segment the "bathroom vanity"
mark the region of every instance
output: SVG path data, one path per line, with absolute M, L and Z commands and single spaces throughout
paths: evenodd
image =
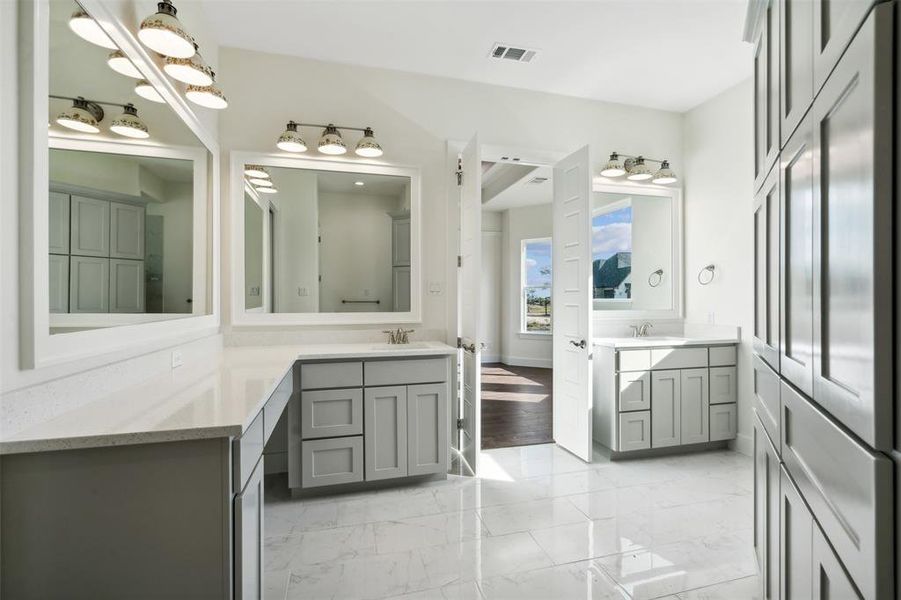
M 140 589 L 143 597 L 261 598 L 263 563 L 264 449 L 282 435 L 287 436 L 289 485 L 298 492 L 385 484 L 386 479 L 446 477 L 449 447 L 449 401 L 454 348 L 434 341 L 405 344 L 333 344 L 302 347 L 228 348 L 205 363 L 206 372 L 193 365 L 173 370 L 170 374 L 57 415 L 21 414 L 16 422 L 4 422 L 0 442 L 0 527 L 3 531 L 2 594 L 16 599 L 62 597 L 77 589 L 81 597 L 131 597 Z
M 610 449 L 612 458 L 631 456 L 689 447 L 720 446 L 737 436 L 737 338 L 636 337 L 632 338 L 598 338 L 594 339 L 593 384 L 593 429 L 595 441 Z

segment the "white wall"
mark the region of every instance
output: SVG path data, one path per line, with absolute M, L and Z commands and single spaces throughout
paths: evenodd
M 263 210 L 249 195 L 245 194 L 245 286 L 244 290 L 245 298 L 245 309 L 257 309 L 262 307 L 263 265 Z M 259 293 L 251 294 L 252 288 L 256 288 Z
M 163 311 L 175 313 L 191 313 L 193 303 L 186 300 L 192 298 L 193 288 L 192 270 L 193 242 L 193 184 L 166 182 L 165 187 L 166 202 L 151 202 L 146 205 L 147 214 L 162 215 L 163 222 Z
M 277 272 L 275 278 L 275 312 L 319 312 L 319 245 L 317 241 L 319 223 L 318 194 L 318 184 L 316 174 L 310 171 L 291 169 L 270 169 L 271 174 L 279 189 L 279 208 L 275 215 L 275 268 Z
M 504 241 L 503 232 L 504 221 L 502 212 L 482 212 L 482 261 L 480 324 L 481 331 L 480 339 L 486 345 L 482 355 L 483 362 L 499 362 L 502 354 L 502 307 Z
M 552 336 L 545 334 L 525 334 L 520 331 L 521 327 L 520 311 L 521 307 L 521 244 L 523 239 L 548 238 L 552 237 L 553 221 L 552 204 L 540 205 L 511 209 L 504 212 L 504 285 L 502 295 L 502 360 L 505 364 L 548 368 L 552 367 Z
M 753 310 L 753 227 L 751 218 L 753 198 L 753 153 L 752 82 L 748 80 L 732 88 L 684 115 L 685 245 L 685 299 L 687 320 L 741 326 L 742 342 L 739 354 L 739 449 L 749 452 L 752 426 L 752 390 L 751 345 Z M 708 263 L 716 264 L 716 277 L 710 285 L 700 286 L 696 278 L 698 271 Z

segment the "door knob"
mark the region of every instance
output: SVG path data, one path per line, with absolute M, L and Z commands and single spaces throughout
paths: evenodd
M 582 349 L 586 348 L 587 344 L 585 340 L 583 339 L 578 342 L 572 341 L 571 339 L 569 343 L 574 346 Z

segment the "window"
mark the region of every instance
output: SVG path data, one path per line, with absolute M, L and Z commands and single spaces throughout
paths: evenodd
M 525 333 L 549 334 L 551 330 L 551 288 L 552 284 L 551 265 L 551 240 L 548 238 L 523 240 L 521 250 L 521 331 Z
M 614 302 L 629 302 L 632 297 L 632 283 L 631 279 L 632 261 L 632 211 L 631 198 L 597 209 L 592 217 L 592 255 L 593 299 Z

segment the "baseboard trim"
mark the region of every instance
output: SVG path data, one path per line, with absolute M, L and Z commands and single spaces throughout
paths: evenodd
M 496 354 L 492 355 L 484 354 L 483 352 L 481 359 L 482 363 L 497 363 L 502 362 L 502 357 Z
M 753 456 L 753 442 L 751 436 L 744 434 L 738 434 L 736 438 L 730 442 L 730 448 L 734 451 L 750 457 Z
M 507 365 L 514 366 L 532 367 L 541 368 L 553 368 L 553 363 L 552 359 L 527 358 L 506 356 L 501 356 L 500 362 Z

